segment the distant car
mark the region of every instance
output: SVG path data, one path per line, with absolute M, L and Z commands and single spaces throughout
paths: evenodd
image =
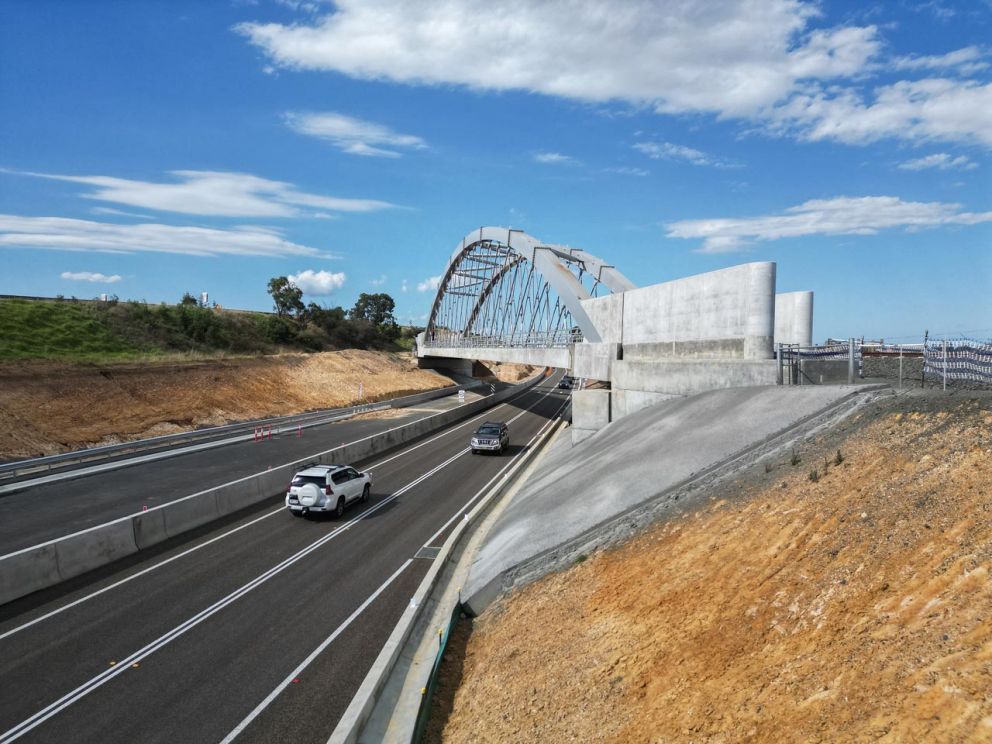
M 560 389 L 572 389 L 573 385 L 573 379 L 569 376 L 565 375 L 559 382 L 557 387 Z
M 287 491 L 285 505 L 294 516 L 304 517 L 312 513 L 333 513 L 338 517 L 342 516 L 347 506 L 356 501 L 365 502 L 369 500 L 372 482 L 371 475 L 346 465 L 311 465 L 295 474 Z
M 503 422 L 484 422 L 472 436 L 470 444 L 473 455 L 482 452 L 496 452 L 501 455 L 509 444 L 509 436 L 507 424 Z

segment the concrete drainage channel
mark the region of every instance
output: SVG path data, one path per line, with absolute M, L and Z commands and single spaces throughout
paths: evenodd
M 335 448 L 311 455 L 229 483 L 209 489 L 57 539 L 0 556 L 0 605 L 55 585 L 143 550 L 282 493 L 286 483 L 302 463 L 357 462 L 390 450 L 502 402 L 531 388 L 546 376 L 543 371 L 521 385 L 505 389 L 491 396 Z
M 448 628 L 460 610 L 459 589 L 452 584 L 452 573 L 467 569 L 466 559 L 472 555 L 472 545 L 463 546 L 462 542 L 483 518 L 488 525 L 498 513 L 488 513 L 498 500 L 502 506 L 507 503 L 525 468 L 532 468 L 544 446 L 563 426 L 563 419 L 557 418 L 567 405 L 567 401 L 532 439 L 522 453 L 504 467 L 480 492 L 475 506 L 464 514 L 433 559 L 433 563 L 328 741 L 328 744 L 354 744 L 362 740 L 411 742 L 428 712 L 430 700 L 426 692 L 435 674 L 446 635 L 441 635 L 442 647 L 433 654 L 425 651 L 425 647 L 433 649 L 437 636 L 430 630 L 440 616 Z M 374 732 L 369 731 L 372 717 L 377 718 Z M 428 619 L 427 610 L 435 610 Z

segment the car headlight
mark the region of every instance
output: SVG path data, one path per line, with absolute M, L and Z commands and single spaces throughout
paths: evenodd
M 473 445 L 477 445 L 479 444 L 479 440 L 477 438 L 473 437 L 471 440 L 471 444 Z

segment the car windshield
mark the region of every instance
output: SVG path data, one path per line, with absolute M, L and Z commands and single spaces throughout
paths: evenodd
M 500 431 L 499 427 L 491 426 L 486 426 L 480 428 L 477 433 L 481 435 L 499 435 Z
M 291 486 L 301 486 L 308 483 L 312 483 L 323 487 L 326 483 L 326 477 L 322 476 L 308 476 L 298 475 L 293 478 Z

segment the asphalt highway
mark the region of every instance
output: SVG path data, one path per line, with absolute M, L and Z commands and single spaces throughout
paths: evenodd
M 268 467 L 291 462 L 457 406 L 457 394 L 405 409 L 397 409 L 386 417 L 376 414 L 302 429 L 302 437 L 290 430 L 258 442 L 250 441 L 235 442 L 219 447 L 177 454 L 171 457 L 85 475 L 77 473 L 73 479 L 31 486 L 17 492 L 0 495 L 0 556 L 97 525 L 216 486 L 262 471 Z M 474 400 L 481 396 L 469 391 L 465 400 Z
M 371 462 L 356 464 L 374 475 L 372 502 L 351 508 L 342 519 L 301 520 L 288 514 L 276 499 L 236 521 L 82 585 L 25 598 L 0 609 L 0 744 L 11 742 L 325 742 L 430 566 L 430 558 L 417 557 L 421 547 L 438 545 L 486 487 L 562 409 L 569 393 L 554 389 L 556 377 L 487 412 Z M 467 437 L 482 418 L 509 421 L 512 448 L 502 456 L 471 456 Z

